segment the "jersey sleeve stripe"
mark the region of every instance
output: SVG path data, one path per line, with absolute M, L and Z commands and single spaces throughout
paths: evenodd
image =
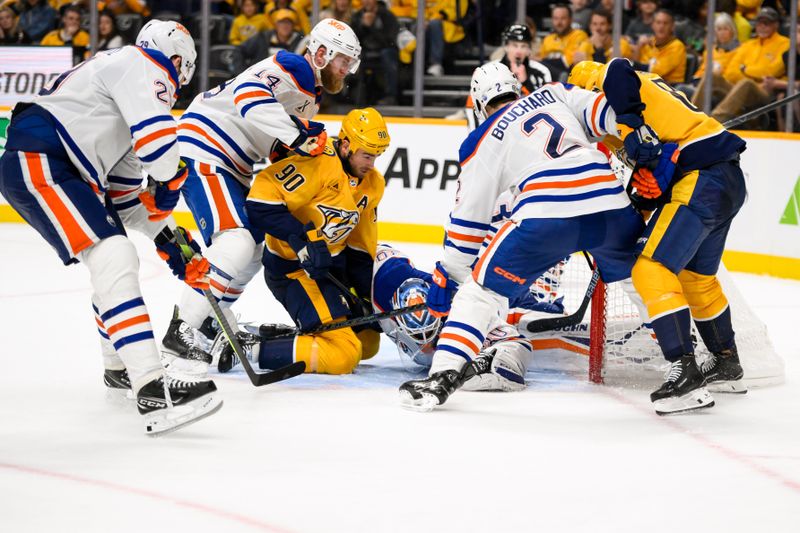
M 624 186 L 620 186 L 613 188 L 603 189 L 571 195 L 536 195 L 525 198 L 518 201 L 512 212 L 514 215 L 524 205 L 532 203 L 543 202 L 555 202 L 559 203 L 580 201 L 604 196 L 619 194 L 624 192 Z
M 130 131 L 131 135 L 133 135 L 140 130 L 146 127 L 159 122 L 173 122 L 174 118 L 169 115 L 159 115 L 141 121 L 138 123 L 130 127 Z
M 166 136 L 170 135 L 175 136 L 177 133 L 177 126 L 171 126 L 166 128 L 161 129 L 147 135 L 136 141 L 134 145 L 134 150 L 138 152 L 140 148 L 154 141 Z
M 596 120 L 598 115 L 597 112 L 601 101 L 603 97 L 599 95 L 595 100 L 595 101 L 592 107 L 591 117 L 590 124 L 592 131 L 596 137 L 602 137 L 602 133 L 598 129 L 596 125 Z
M 474 249 L 465 247 L 459 246 L 449 240 L 445 240 L 444 246 L 447 247 L 453 248 L 458 251 L 464 254 L 473 256 L 477 254 L 480 250 L 480 246 Z
M 271 98 L 274 95 L 263 90 L 255 90 L 251 91 L 237 95 L 234 99 L 234 104 L 239 104 L 239 102 L 245 99 L 259 97 Z
M 551 169 L 537 172 L 526 178 L 518 185 L 518 188 L 521 192 L 529 182 L 541 178 L 555 176 L 568 176 L 596 170 L 605 170 L 610 172 L 611 170 L 610 164 L 593 162 L 588 164 L 575 167 Z
M 129 178 L 114 176 L 109 175 L 107 179 L 108 179 L 109 183 L 114 183 L 114 184 L 130 186 L 135 187 L 142 183 L 142 178 Z
M 609 174 L 607 175 L 602 175 L 576 180 L 553 181 L 530 183 L 526 185 L 522 192 L 528 192 L 536 190 L 549 189 L 554 189 L 573 188 L 580 187 L 602 183 L 617 182 L 618 180 L 614 174 Z
M 227 143 L 234 151 L 247 165 L 251 166 L 255 164 L 255 161 L 247 155 L 239 145 L 215 123 L 209 119 L 196 113 L 186 113 L 181 117 L 182 121 L 181 125 L 183 125 L 183 119 L 193 119 L 198 121 L 209 127 L 212 131 Z
M 173 147 L 177 144 L 177 139 L 173 139 L 170 143 L 166 144 L 157 150 L 145 156 L 139 156 L 139 159 L 144 162 L 148 163 L 152 162 L 156 160 Z
M 233 93 L 236 94 L 241 90 L 249 88 L 253 88 L 258 89 L 269 92 L 269 95 L 272 96 L 273 95 L 271 91 L 269 91 L 263 83 L 255 82 L 245 82 L 240 84 L 234 89 Z
M 480 236 L 463 234 L 462 233 L 458 233 L 451 231 L 447 231 L 447 236 L 452 239 L 470 242 L 477 243 L 482 243 L 484 239 L 483 235 Z
M 260 105 L 275 103 L 278 101 L 273 98 L 269 98 L 263 100 L 251 102 L 243 106 L 241 110 L 241 116 L 244 118 L 248 111 L 254 107 Z
M 141 203 L 138 197 L 138 195 L 130 200 L 123 202 L 118 203 L 114 201 L 114 206 L 117 211 L 120 211 L 132 208 L 137 206 Z

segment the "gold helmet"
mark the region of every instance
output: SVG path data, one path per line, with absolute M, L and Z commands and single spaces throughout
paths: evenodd
M 356 109 L 349 112 L 342 121 L 342 125 L 339 135 L 339 139 L 347 139 L 350 143 L 350 151 L 355 152 L 360 149 L 377 156 L 383 153 L 388 147 L 390 143 L 390 139 L 384 119 L 376 109 L 372 108 Z
M 596 87 L 604 66 L 602 63 L 591 61 L 581 61 L 573 66 L 568 78 L 568 83 L 578 86 L 587 90 L 592 90 Z

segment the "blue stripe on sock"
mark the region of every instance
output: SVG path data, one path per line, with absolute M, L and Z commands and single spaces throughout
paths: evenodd
M 144 306 L 144 302 L 142 297 L 138 297 L 123 303 L 113 308 L 105 313 L 101 315 L 101 321 L 105 323 L 108 319 L 130 309 L 134 308 L 138 306 Z
M 113 343 L 113 345 L 116 350 L 120 350 L 122 347 L 144 340 L 150 339 L 154 339 L 153 331 L 145 331 L 138 333 L 134 334 L 124 337 Z

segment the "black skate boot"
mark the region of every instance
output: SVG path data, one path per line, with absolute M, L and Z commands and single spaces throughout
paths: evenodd
M 743 380 L 743 370 L 739 360 L 738 351 L 735 346 L 731 349 L 713 353 L 700 363 L 700 369 L 708 384 L 708 388 L 711 392 L 734 393 L 743 394 L 747 392 L 747 387 Z
M 707 383 L 696 363 L 694 354 L 685 354 L 678 361 L 672 362 L 665 381 L 661 387 L 650 395 L 657 414 L 661 415 L 677 413 L 702 408 L 711 407 L 715 404 L 713 398 L 706 388 Z
M 234 351 L 230 343 L 223 335 L 220 341 L 222 345 L 217 365 L 219 373 L 227 373 L 235 366 L 240 364 L 240 360 Z M 236 332 L 236 337 L 245 353 L 246 357 L 253 359 L 252 355 L 255 347 L 261 342 L 261 337 L 247 332 Z
M 446 370 L 435 373 L 424 379 L 409 381 L 400 386 L 399 391 L 401 405 L 405 408 L 421 412 L 427 412 L 444 403 L 462 384 L 462 372 L 455 370 Z M 466 367 L 472 367 L 472 363 Z
M 208 368 L 212 361 L 212 356 L 203 348 L 196 332 L 190 325 L 178 317 L 178 307 L 176 306 L 168 329 L 162 341 L 162 353 L 164 357 L 165 366 L 172 372 L 182 375 L 190 379 L 199 379 L 207 376 Z
M 134 400 L 134 398 L 127 370 L 123 368 L 122 370 L 117 370 L 105 369 L 103 379 L 106 389 L 106 398 L 115 403 L 126 403 L 127 400 Z
M 139 413 L 145 417 L 145 430 L 148 435 L 160 435 L 165 434 L 202 419 L 214 413 L 220 409 L 223 402 L 217 395 L 217 390 L 213 381 L 188 381 L 178 380 L 166 375 L 148 383 L 140 389 L 137 395 L 137 404 Z
M 198 331 L 210 341 L 213 341 L 221 331 L 219 324 L 215 318 L 208 316 L 201 325 Z

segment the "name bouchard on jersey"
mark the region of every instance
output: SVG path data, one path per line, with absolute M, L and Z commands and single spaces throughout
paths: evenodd
M 519 118 L 523 117 L 525 114 L 549 104 L 557 103 L 555 97 L 545 88 L 534 92 L 528 96 L 519 100 L 518 102 L 511 106 L 497 122 L 491 132 L 492 136 L 499 140 L 503 140 L 505 130 Z

